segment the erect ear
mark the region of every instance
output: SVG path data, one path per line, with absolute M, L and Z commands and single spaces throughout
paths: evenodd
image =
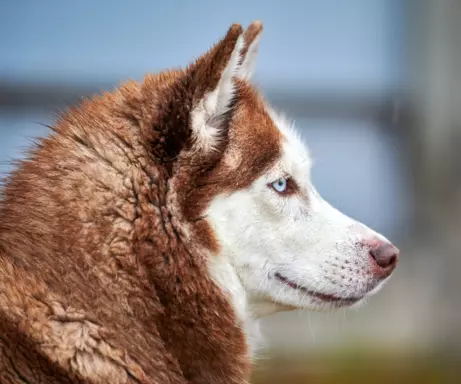
M 249 26 L 245 32 L 244 37 L 245 43 L 241 53 L 240 65 L 238 71 L 237 76 L 242 79 L 249 80 L 253 73 L 257 59 L 258 52 L 259 48 L 259 43 L 263 27 L 262 23 L 259 21 L 253 21 Z
M 235 90 L 233 78 L 237 74 L 240 64 L 241 52 L 244 47 L 244 40 L 242 26 L 235 24 L 230 27 L 224 38 L 188 68 L 188 73 L 193 80 L 194 92 L 192 111 L 190 115 L 194 149 L 207 152 L 218 147 L 223 132 L 226 114 L 231 109 Z

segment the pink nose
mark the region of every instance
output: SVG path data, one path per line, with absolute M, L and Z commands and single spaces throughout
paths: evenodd
M 369 252 L 374 262 L 374 266 L 373 270 L 375 274 L 380 278 L 386 278 L 391 274 L 395 267 L 397 263 L 399 256 L 399 249 L 392 244 L 387 242 L 379 242 L 376 246 L 372 247 Z

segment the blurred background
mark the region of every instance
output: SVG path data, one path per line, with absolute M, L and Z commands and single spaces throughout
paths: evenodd
M 344 212 L 382 232 L 402 249 L 400 264 L 388 285 L 363 308 L 327 314 L 299 312 L 277 314 L 262 321 L 266 346 L 257 361 L 253 383 L 382 383 L 395 382 L 444 383 L 461 382 L 461 100 L 461 2 L 456 0 L 390 0 L 218 1 L 142 0 L 127 2 L 81 0 L 77 1 L 0 1 L 0 173 L 10 170 L 9 160 L 19 157 L 32 138 L 49 134 L 43 124 L 52 124 L 57 112 L 100 90 L 111 89 L 126 79 L 142 79 L 144 73 L 185 65 L 206 50 L 225 33 L 232 21 L 246 25 L 256 18 L 262 20 L 265 26 L 255 80 L 272 104 L 292 117 L 311 150 L 315 161 L 313 173 L 314 182 L 324 197 Z

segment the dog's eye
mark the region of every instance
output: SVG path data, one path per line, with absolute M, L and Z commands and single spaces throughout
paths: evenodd
M 297 188 L 296 182 L 290 177 L 283 177 L 268 185 L 279 194 L 286 195 L 291 194 L 295 192 Z
M 286 191 L 287 185 L 287 179 L 283 178 L 281 178 L 271 184 L 272 188 L 276 190 L 276 191 L 280 193 L 284 193 Z

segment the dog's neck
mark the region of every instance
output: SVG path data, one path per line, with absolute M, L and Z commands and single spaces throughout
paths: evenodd
M 263 340 L 260 330 L 260 319 L 275 313 L 292 309 L 271 300 L 267 298 L 254 295 L 246 290 L 239 277 L 237 269 L 231 263 L 232 258 L 225 252 L 221 252 L 217 255 L 210 255 L 209 258 L 210 271 L 213 279 L 217 284 L 228 296 L 236 314 L 244 331 L 251 356 L 254 357 L 257 352 L 261 349 Z
M 253 356 L 257 349 L 260 339 L 258 318 L 260 318 L 259 313 L 254 312 L 248 295 L 235 269 L 226 255 L 222 253 L 218 255 L 210 255 L 210 271 L 213 279 L 216 283 L 225 293 L 228 297 L 239 321 L 241 322 L 241 326 L 245 333 L 246 339 L 249 349 L 250 355 Z

